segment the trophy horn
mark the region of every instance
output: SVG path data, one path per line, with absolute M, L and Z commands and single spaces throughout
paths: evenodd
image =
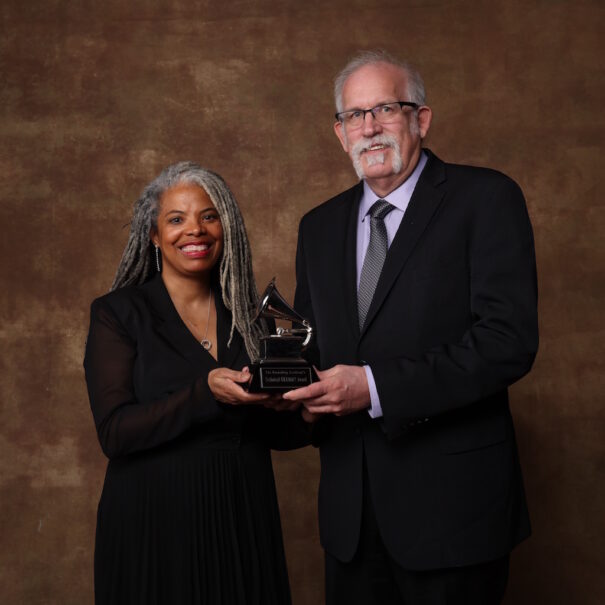
M 301 324 L 307 326 L 308 322 L 298 313 L 294 310 L 278 291 L 275 285 L 275 276 L 266 288 L 261 297 L 254 320 L 261 317 L 285 320 Z

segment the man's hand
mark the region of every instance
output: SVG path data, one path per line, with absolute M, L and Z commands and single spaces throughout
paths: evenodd
M 284 393 L 283 398 L 290 401 L 301 401 L 308 412 L 313 415 L 333 413 L 338 416 L 346 415 L 368 408 L 370 404 L 370 394 L 364 367 L 343 365 L 338 365 L 324 371 L 317 371 L 320 381 L 305 387 Z

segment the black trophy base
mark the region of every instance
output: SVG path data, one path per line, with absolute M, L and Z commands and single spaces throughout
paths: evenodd
M 319 380 L 315 370 L 305 360 L 299 359 L 264 359 L 251 363 L 249 367 L 252 377 L 247 390 L 252 393 L 269 392 L 283 392 L 306 386 Z

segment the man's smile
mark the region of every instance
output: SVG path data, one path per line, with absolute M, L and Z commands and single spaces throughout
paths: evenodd
M 390 146 L 386 145 L 378 143 L 365 148 L 361 152 L 364 153 L 376 151 L 381 151 L 389 147 Z

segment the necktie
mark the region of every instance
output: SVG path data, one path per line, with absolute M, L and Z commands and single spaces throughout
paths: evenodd
M 358 291 L 358 304 L 359 326 L 361 331 L 364 324 L 388 250 L 388 237 L 383 218 L 395 207 L 385 200 L 379 199 L 373 204 L 368 213 L 370 217 L 370 242 L 363 263 Z

